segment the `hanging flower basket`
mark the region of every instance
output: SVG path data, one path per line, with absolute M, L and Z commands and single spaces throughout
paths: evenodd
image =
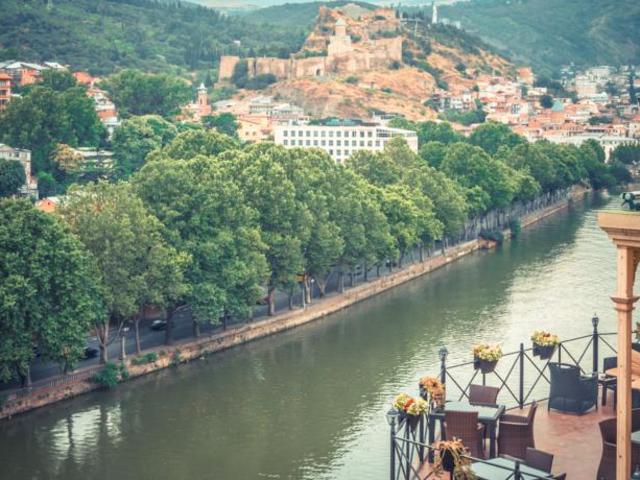
M 492 361 L 475 358 L 474 361 L 474 368 L 481 371 L 481 373 L 486 374 L 494 372 L 496 366 L 498 362 L 497 360 Z
M 474 369 L 480 369 L 483 374 L 485 374 L 493 372 L 499 360 L 503 354 L 501 348 L 496 345 L 493 346 L 485 344 L 480 344 L 475 346 L 473 350 L 474 360 Z
M 403 393 L 400 394 L 394 399 L 393 406 L 401 415 L 405 420 L 409 428 L 414 431 L 419 423 L 420 419 L 427 411 L 428 406 L 426 401 L 421 398 L 415 398 L 407 394 Z
M 453 452 L 449 449 L 441 449 L 439 454 L 440 456 L 440 461 L 442 466 L 442 470 L 451 474 L 454 470 L 456 465 L 455 462 L 455 458 Z
M 551 358 L 560 342 L 559 337 L 546 331 L 535 331 L 531 337 L 533 344 L 533 356 L 539 356 L 542 360 L 547 360 Z
M 421 378 L 419 382 L 419 390 L 421 398 L 428 402 L 429 409 L 439 409 L 444 405 L 446 392 L 445 386 L 438 378 L 426 376 Z

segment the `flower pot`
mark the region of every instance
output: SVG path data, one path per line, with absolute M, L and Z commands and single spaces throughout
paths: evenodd
M 533 352 L 534 356 L 539 356 L 543 360 L 547 360 L 551 358 L 555 352 L 557 345 L 545 346 L 541 346 L 534 343 L 533 346 Z
M 452 452 L 448 448 L 440 451 L 441 464 L 444 471 L 451 473 L 455 470 L 455 458 Z
M 474 369 L 480 369 L 483 374 L 485 374 L 493 372 L 498 362 L 497 360 L 493 361 L 483 360 L 484 359 L 474 358 Z
M 406 420 L 407 424 L 411 431 L 415 431 L 420 421 L 420 415 L 412 415 L 406 414 Z

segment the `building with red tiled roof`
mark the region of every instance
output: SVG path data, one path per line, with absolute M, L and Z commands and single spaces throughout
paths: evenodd
M 11 85 L 12 77 L 5 73 L 0 73 L 0 111 L 5 109 L 11 97 Z

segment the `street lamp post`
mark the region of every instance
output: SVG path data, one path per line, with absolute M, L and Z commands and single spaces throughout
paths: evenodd
M 121 331 L 120 339 L 121 341 L 121 347 L 120 360 L 123 361 L 126 359 L 126 334 L 129 330 L 129 327 L 123 327 Z

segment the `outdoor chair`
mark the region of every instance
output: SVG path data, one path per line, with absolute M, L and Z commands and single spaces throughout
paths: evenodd
M 499 423 L 498 446 L 498 451 L 501 455 L 505 455 L 519 459 L 524 461 L 526 457 L 526 451 L 528 447 L 535 448 L 534 431 L 534 425 L 535 415 L 537 408 L 537 403 L 533 402 L 530 407 L 528 414 L 524 416 L 512 414 L 504 414 L 501 418 Z
M 499 388 L 497 387 L 478 385 L 472 384 L 469 388 L 469 403 L 479 405 L 496 405 L 497 401 L 497 397 L 499 392 Z
M 604 407 L 606 404 L 607 394 L 608 390 L 613 392 L 613 408 L 615 409 L 617 405 L 617 377 L 606 375 L 605 378 L 600 380 L 600 384 L 602 385 L 602 396 L 601 403 Z M 605 372 L 610 369 L 617 367 L 617 357 L 606 357 L 603 361 L 603 369 Z M 632 389 L 632 408 L 636 409 L 640 408 L 640 391 L 636 389 Z M 640 375 L 637 363 L 637 354 L 632 351 L 632 374 Z M 634 430 L 640 430 L 640 425 L 639 423 L 636 429 L 634 426 Z M 634 347 L 639 344 L 633 343 Z
M 552 466 L 554 458 L 554 455 L 531 447 L 527 447 L 525 457 L 525 464 L 530 467 L 550 473 L 551 473 Z
M 460 439 L 469 450 L 471 456 L 475 458 L 484 458 L 484 446 L 483 442 L 484 426 L 478 422 L 478 412 L 445 411 L 445 434 L 447 439 L 451 439 L 456 438 Z
M 598 469 L 597 478 L 600 480 L 615 480 L 616 466 L 616 423 L 617 419 L 614 417 L 600 422 L 599 424 L 602 440 L 602 455 Z
M 594 407 L 597 409 L 598 384 L 598 380 L 597 376 L 581 376 L 579 367 L 572 365 L 560 363 L 549 363 L 550 377 L 550 392 L 548 404 L 548 410 L 553 409 L 565 412 L 581 414 L 585 413 Z

